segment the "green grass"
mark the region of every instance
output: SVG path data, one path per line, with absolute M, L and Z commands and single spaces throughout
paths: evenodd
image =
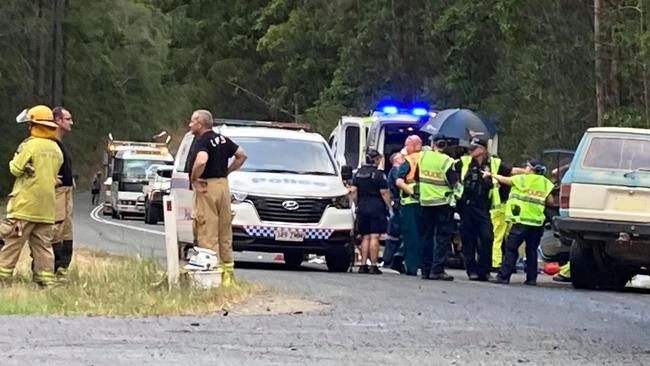
M 69 276 L 69 281 L 53 288 L 42 289 L 32 283 L 28 262 L 23 254 L 12 283 L 0 288 L 0 314 L 51 314 L 76 315 L 188 315 L 213 313 L 245 300 L 260 290 L 258 286 L 238 280 L 237 285 L 230 288 L 201 289 L 186 285 L 176 289 L 168 290 L 162 266 L 156 260 L 133 257 L 119 257 L 96 251 L 76 250 Z

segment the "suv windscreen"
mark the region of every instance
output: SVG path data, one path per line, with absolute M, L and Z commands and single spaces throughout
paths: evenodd
M 246 151 L 248 157 L 240 171 L 253 172 L 272 172 L 302 174 L 331 175 L 337 175 L 334 163 L 328 151 L 325 143 L 309 141 L 274 138 L 256 137 L 231 137 L 232 140 Z
M 650 136 L 648 139 L 615 137 L 594 137 L 591 141 L 583 162 L 583 167 L 603 169 L 630 170 L 641 169 L 650 169 Z

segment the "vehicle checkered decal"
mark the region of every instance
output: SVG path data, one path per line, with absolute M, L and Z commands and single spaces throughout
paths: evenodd
M 242 226 L 247 235 L 255 237 L 268 238 L 275 238 L 275 227 L 261 226 Z M 332 234 L 335 231 L 331 229 L 299 229 L 304 231 L 305 235 L 305 239 L 312 240 L 324 240 L 328 239 Z

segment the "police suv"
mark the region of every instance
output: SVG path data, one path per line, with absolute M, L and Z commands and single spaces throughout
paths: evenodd
M 318 134 L 306 132 L 307 125 L 258 121 L 223 120 L 215 119 L 214 131 L 230 138 L 247 152 L 248 158 L 240 170 L 232 173 L 228 177 L 231 194 L 233 216 L 233 250 L 238 251 L 253 251 L 283 253 L 285 264 L 299 266 L 307 254 L 325 255 L 328 269 L 332 271 L 346 271 L 351 263 L 353 247 L 352 238 L 354 223 L 347 189 L 343 183 L 352 173 L 348 170 L 343 174 L 324 138 Z M 177 203 L 177 222 L 179 243 L 185 246 L 194 242 L 191 222 L 192 194 L 185 166 L 194 136 L 188 132 L 183 139 L 177 153 L 171 185 L 171 193 Z

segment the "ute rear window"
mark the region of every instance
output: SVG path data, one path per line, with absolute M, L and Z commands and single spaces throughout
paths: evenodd
M 650 169 L 650 139 L 634 138 L 612 137 L 603 138 L 599 137 L 595 137 L 591 141 L 583 162 L 583 166 L 590 168 L 621 170 Z

